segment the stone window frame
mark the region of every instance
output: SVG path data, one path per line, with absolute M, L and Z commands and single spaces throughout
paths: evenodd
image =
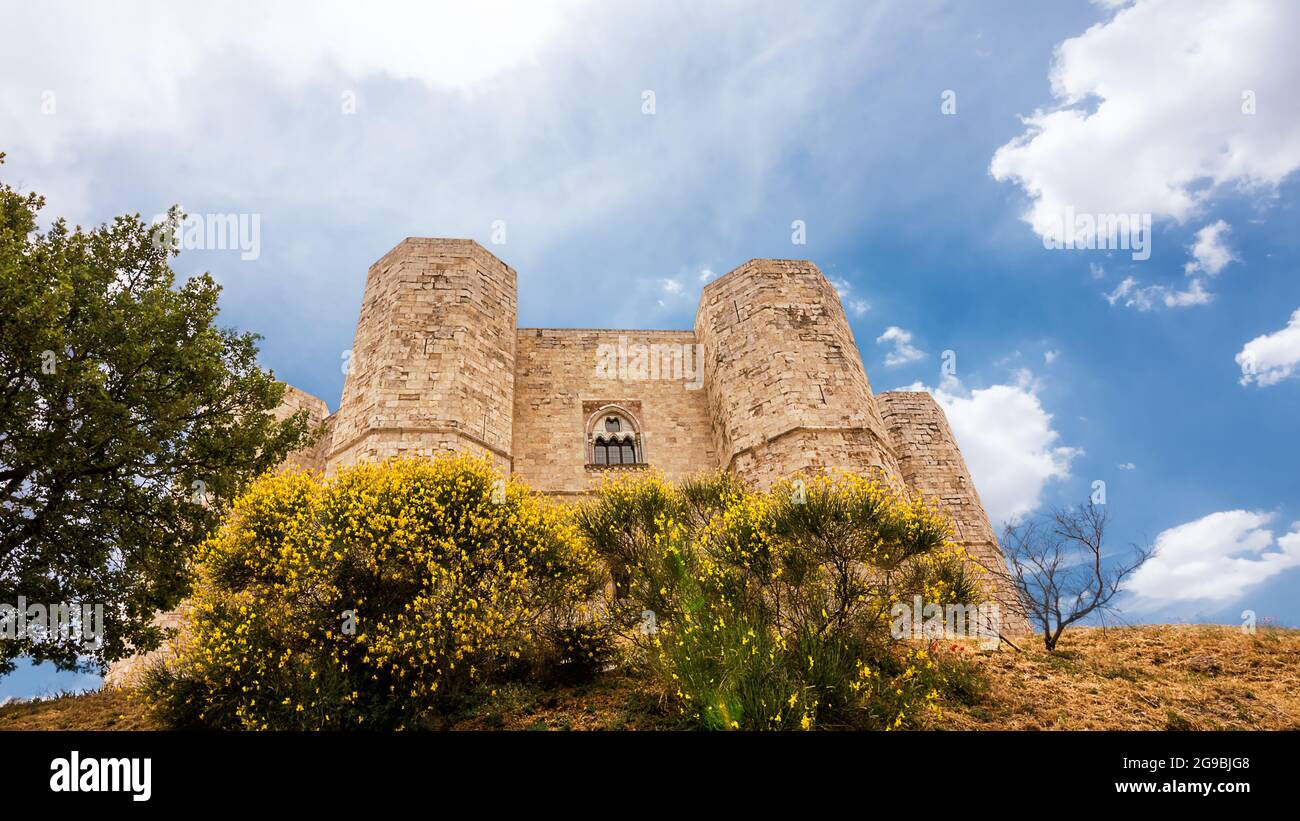
M 625 403 L 613 402 L 604 402 L 594 411 L 589 414 L 584 426 L 584 444 L 586 468 L 590 470 L 625 469 L 645 468 L 648 464 L 644 447 L 644 438 L 640 421 L 637 416 Z M 635 461 L 631 463 L 602 464 L 596 462 L 595 453 L 598 440 L 603 443 L 632 443 Z M 606 419 L 612 416 L 620 419 L 620 432 L 607 433 L 604 429 Z

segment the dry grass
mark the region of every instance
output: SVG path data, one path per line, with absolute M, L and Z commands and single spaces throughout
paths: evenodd
M 47 700 L 15 703 L 0 707 L 0 731 L 7 730 L 140 730 L 157 729 L 145 712 L 142 703 L 127 691 L 118 688 L 79 695 L 67 695 Z
M 588 684 L 542 690 L 528 685 L 507 685 L 496 691 L 496 697 L 467 714 L 456 718 L 449 728 L 457 730 L 647 730 L 672 729 L 676 726 L 662 705 L 659 694 L 642 682 L 624 673 L 610 673 Z
M 1230 627 L 1153 625 L 1136 627 L 1068 631 L 1056 654 L 1047 654 L 1040 645 L 1022 644 L 1026 652 L 1004 651 L 977 656 L 975 662 L 988 680 L 988 690 L 973 704 L 948 704 L 942 726 L 949 729 L 998 729 L 1002 730 L 1085 729 L 1300 729 L 1300 631 L 1265 627 L 1252 637 Z M 668 729 L 678 726 L 651 687 L 626 673 L 615 672 L 583 685 L 545 689 L 517 684 L 500 687 L 495 697 L 455 718 L 448 726 L 465 730 L 631 730 Z M 0 730 L 36 729 L 131 730 L 154 728 L 139 701 L 121 689 L 0 708 Z
M 990 681 L 989 693 L 975 705 L 952 707 L 944 724 L 949 728 L 1026 730 L 1049 729 L 1143 730 L 1300 729 L 1300 631 L 1264 627 L 1252 636 L 1232 627 L 1151 625 L 1138 627 L 1077 629 L 1066 633 L 1055 655 L 1025 644 L 1025 653 L 1001 652 L 980 657 L 980 665 Z

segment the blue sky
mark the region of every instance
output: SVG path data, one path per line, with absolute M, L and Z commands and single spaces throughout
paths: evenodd
M 1300 158 L 1300 63 L 1287 34 L 1300 29 L 1294 3 L 1079 2 L 824 3 L 803 11 L 784 3 L 448 4 L 224 5 L 219 9 L 4 3 L 15 40 L 0 59 L 0 140 L 6 182 L 47 194 L 48 212 L 90 224 L 127 211 L 152 216 L 179 202 L 189 213 L 252 213 L 260 218 L 260 254 L 243 261 L 237 251 L 187 250 L 176 262 L 181 275 L 208 270 L 224 284 L 222 321 L 264 334 L 263 364 L 336 408 L 367 266 L 406 235 L 474 237 L 519 271 L 521 326 L 689 328 L 702 282 L 757 256 L 811 258 L 838 285 L 875 390 L 926 385 L 944 403 L 990 513 L 1001 520 L 1083 500 L 1103 480 L 1117 543 L 1152 540 L 1163 550 L 1125 602 L 1131 621 L 1238 621 L 1241 610 L 1300 624 L 1300 485 L 1295 438 L 1300 401 L 1300 237 L 1296 232 Z M 1046 249 L 1047 219 L 1067 207 L 1082 213 L 1151 215 L 1150 259 L 1134 260 L 1128 250 Z M 955 353 L 956 378 L 940 375 L 944 351 Z M 805 222 L 807 244 L 791 244 L 792 221 Z M 16 692 L 15 676 L 0 681 L 0 698 Z M 491 244 L 498 220 L 506 242 Z

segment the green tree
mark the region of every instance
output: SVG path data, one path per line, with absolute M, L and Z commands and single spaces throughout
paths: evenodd
M 0 604 L 104 605 L 102 641 L 88 644 L 78 636 L 42 636 L 14 629 L 0 630 L 0 676 L 12 670 L 18 655 L 54 662 L 62 669 L 96 669 L 135 650 L 157 647 L 163 633 L 151 623 L 154 612 L 175 607 L 188 590 L 187 567 L 194 547 L 214 530 L 227 506 L 251 480 L 312 439 L 305 412 L 278 421 L 274 415 L 285 387 L 256 364 L 258 336 L 215 327 L 220 288 L 207 273 L 177 284 L 168 263 L 172 252 L 136 214 L 87 230 L 57 220 L 43 232 L 37 222 L 44 198 L 0 184 Z

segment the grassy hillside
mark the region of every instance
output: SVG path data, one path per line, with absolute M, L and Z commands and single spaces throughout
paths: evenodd
M 43 701 L 13 703 L 0 707 L 0 730 L 128 730 L 155 729 L 139 703 L 126 691 L 118 689 L 79 695 L 67 695 Z
M 947 704 L 942 729 L 1300 729 L 1300 631 L 1268 628 L 1251 637 L 1229 626 L 1150 626 L 1070 631 L 1055 655 L 1026 643 L 1024 652 L 1005 651 L 982 655 L 977 659 L 988 686 L 967 704 Z M 657 694 L 625 673 L 610 673 L 590 684 L 545 690 L 516 684 L 500 688 L 494 698 L 456 718 L 453 729 L 593 730 L 604 729 L 671 729 L 676 722 Z M 0 729 L 149 729 L 153 727 L 138 701 L 120 690 L 0 707 Z
M 957 729 L 1116 729 L 1155 730 L 1300 729 L 1300 631 L 1269 628 L 1251 636 L 1234 627 L 1156 625 L 1126 628 L 1084 629 L 1069 631 L 1055 655 L 1029 646 L 1024 653 L 999 653 L 983 656 L 980 663 L 990 682 L 989 691 L 978 703 L 952 711 L 945 725 Z

